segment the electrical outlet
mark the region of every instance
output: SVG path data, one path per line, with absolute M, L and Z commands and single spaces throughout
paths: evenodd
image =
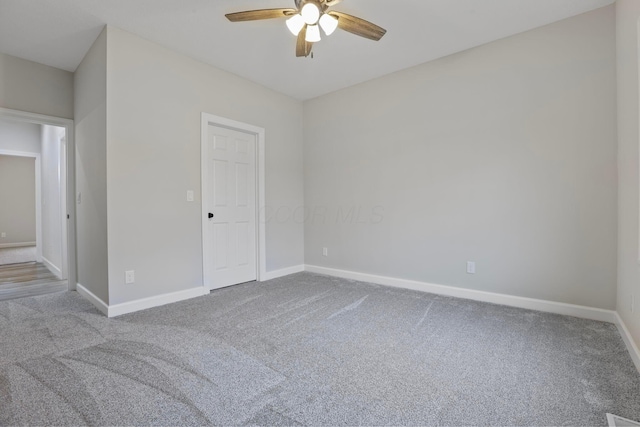
M 467 263 L 467 273 L 470 274 L 474 274 L 476 273 L 476 269 L 475 262 L 469 261 Z
M 323 252 L 322 250 L 323 256 L 327 257 L 328 255 L 328 248 L 324 247 L 323 248 Z
M 125 283 L 127 284 L 131 284 L 135 282 L 135 274 L 134 270 L 129 270 L 131 271 L 125 271 Z
M 2 232 L 0 235 L 1 238 L 5 238 L 7 237 L 7 233 L 6 232 Z

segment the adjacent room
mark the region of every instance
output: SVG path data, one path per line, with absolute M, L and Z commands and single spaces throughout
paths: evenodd
M 5 300 L 68 290 L 66 272 L 67 268 L 66 244 L 66 196 L 64 175 L 66 166 L 65 153 L 66 129 L 30 122 L 0 120 L 0 198 L 3 202 L 0 209 L 0 300 Z
M 399 0 L 135 0 L 124 2 L 57 0 L 0 0 L 0 426 L 29 425 L 412 425 L 640 425 L 640 0 Z

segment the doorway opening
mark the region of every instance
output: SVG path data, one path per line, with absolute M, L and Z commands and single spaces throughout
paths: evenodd
M 75 242 L 73 222 L 73 204 L 67 194 L 74 194 L 72 169 L 73 161 L 73 123 L 69 120 L 0 108 L 0 210 L 0 300 L 5 300 L 75 289 Z

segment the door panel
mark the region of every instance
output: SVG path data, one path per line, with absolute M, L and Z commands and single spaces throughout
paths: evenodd
M 228 250 L 228 231 L 229 225 L 225 223 L 212 224 L 214 232 L 213 233 L 213 240 L 217 243 L 214 245 L 213 264 L 215 270 L 223 270 L 228 268 L 227 256 Z
M 255 135 L 220 127 L 209 125 L 207 129 L 207 187 L 209 191 L 207 198 L 209 204 L 207 212 L 213 214 L 213 218 L 207 218 L 204 237 L 210 259 L 204 259 L 209 288 L 214 289 L 255 280 L 257 279 L 256 210 L 256 139 Z
M 214 195 L 213 193 L 214 206 L 219 207 L 227 207 L 227 166 L 228 162 L 225 160 L 213 160 L 213 187 Z
M 249 251 L 250 243 L 249 232 L 250 226 L 248 222 L 236 222 L 237 242 L 237 255 L 238 253 L 237 264 L 240 266 L 246 266 L 249 262 Z

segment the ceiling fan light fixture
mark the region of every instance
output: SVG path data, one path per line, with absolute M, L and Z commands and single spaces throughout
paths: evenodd
M 327 36 L 331 35 L 338 27 L 338 20 L 332 16 L 325 13 L 320 17 L 319 23 L 321 27 Z
M 320 31 L 320 29 L 318 25 L 308 25 L 307 27 L 305 39 L 306 41 L 311 43 L 318 42 L 321 40 Z
M 312 50 L 314 43 L 321 42 L 321 32 L 328 36 L 334 33 L 337 28 L 364 38 L 376 41 L 380 40 L 386 33 L 385 29 L 361 18 L 337 11 L 328 10 L 343 0 L 294 0 L 295 8 L 277 8 L 248 10 L 225 14 L 226 18 L 232 22 L 256 21 L 269 19 L 284 18 L 288 29 L 296 36 L 296 57 L 304 57 L 313 56 Z
M 286 24 L 288 28 L 294 36 L 298 36 L 305 24 L 304 18 L 299 14 L 296 14 L 287 19 Z
M 309 25 L 313 25 L 317 23 L 320 16 L 320 11 L 317 5 L 313 2 L 308 2 L 302 7 L 301 11 L 301 15 L 304 19 L 305 23 Z

